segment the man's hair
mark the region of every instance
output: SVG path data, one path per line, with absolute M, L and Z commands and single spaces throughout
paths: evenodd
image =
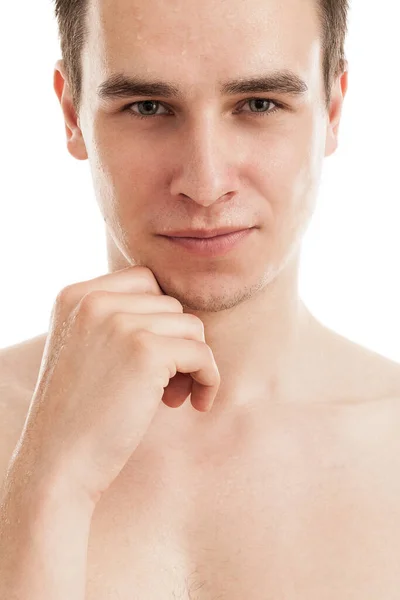
M 89 0 L 53 0 L 55 7 L 55 14 L 58 25 L 59 38 L 65 73 L 71 92 L 74 109 L 79 113 L 82 97 L 82 51 L 87 39 L 87 28 L 88 22 Z M 317 4 L 317 13 L 321 27 L 323 55 L 323 68 L 325 99 L 325 106 L 328 111 L 331 99 L 332 87 L 336 80 L 346 69 L 346 60 L 344 47 L 347 33 L 348 21 L 349 0 L 314 0 Z

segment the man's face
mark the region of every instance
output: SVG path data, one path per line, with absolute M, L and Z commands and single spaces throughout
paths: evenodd
M 150 3 L 139 0 L 92 0 L 89 18 L 89 40 L 83 55 L 83 101 L 79 124 L 84 138 L 71 143 L 70 151 L 81 157 L 83 144 L 90 162 L 96 195 L 111 238 L 129 264 L 146 265 L 153 271 L 165 293 L 174 296 L 191 309 L 216 311 L 234 306 L 261 289 L 276 276 L 296 250 L 313 213 L 323 158 L 335 150 L 329 116 L 324 107 L 321 40 L 315 0 L 232 0 L 225 2 L 210 0 L 154 0 Z M 225 257 L 203 258 L 189 253 L 156 234 L 184 228 L 209 228 L 238 224 L 259 227 Z M 266 75 L 279 70 L 291 70 L 307 84 L 308 91 L 299 96 L 274 92 L 226 94 L 219 91 L 219 84 L 228 80 Z M 167 98 L 162 95 L 132 96 L 105 100 L 97 94 L 98 87 L 115 73 L 175 83 L 182 93 L 182 98 Z

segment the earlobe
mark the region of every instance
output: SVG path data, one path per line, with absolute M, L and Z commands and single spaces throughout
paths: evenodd
M 67 149 L 72 156 L 78 160 L 87 160 L 88 156 L 82 133 L 80 126 L 79 118 L 74 108 L 68 83 L 65 75 L 62 61 L 57 61 L 54 72 L 53 86 L 61 106 L 64 118 L 67 141 Z
M 329 126 L 328 125 L 328 130 L 326 138 L 325 153 L 325 157 L 329 157 L 330 156 L 336 151 L 338 144 L 338 140 L 337 135 L 334 134 Z

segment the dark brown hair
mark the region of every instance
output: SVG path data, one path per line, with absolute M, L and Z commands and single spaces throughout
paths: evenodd
M 82 85 L 82 68 L 81 57 L 87 34 L 87 18 L 89 6 L 89 0 L 53 0 L 55 7 L 55 14 L 58 25 L 59 37 L 65 72 L 71 90 L 72 98 L 76 112 L 79 113 L 81 103 Z M 323 68 L 325 95 L 325 105 L 328 110 L 331 98 L 332 87 L 337 77 L 342 74 L 346 67 L 346 60 L 344 48 L 347 32 L 347 25 L 349 5 L 349 0 L 316 0 L 317 4 L 318 15 L 321 25 L 323 56 Z

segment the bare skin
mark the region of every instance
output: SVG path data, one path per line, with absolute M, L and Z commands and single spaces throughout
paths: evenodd
M 400 550 L 400 444 L 399 440 L 400 366 L 319 326 L 320 348 L 326 357 L 324 380 L 329 394 L 306 402 L 266 405 L 264 413 L 248 410 L 211 428 L 200 420 L 211 415 L 196 413 L 187 401 L 178 409 L 167 408 L 163 403 L 138 449 L 96 507 L 89 537 L 87 599 L 132 598 L 213 600 L 217 598 L 266 600 L 282 597 L 292 600 L 319 600 L 380 598 L 395 600 L 400 584 L 398 561 Z M 14 391 L 13 401 L 3 405 L 1 469 L 6 463 L 21 430 L 38 371 L 46 335 L 1 351 L 2 380 Z
M 301 240 L 313 214 L 323 162 L 337 147 L 341 111 L 347 88 L 347 70 L 336 77 L 328 112 L 324 107 L 320 33 L 314 3 L 297 0 L 205 1 L 175 0 L 146 3 L 136 0 L 93 0 L 90 4 L 90 32 L 83 56 L 82 106 L 78 113 L 74 108 L 62 61 L 57 62 L 53 84 L 65 119 L 68 150 L 75 159 L 90 161 L 95 191 L 106 228 L 109 272 L 135 265 L 149 266 L 163 291 L 203 321 L 206 340 L 212 350 L 221 376 L 221 385 L 211 413 L 200 414 L 187 402 L 175 410 L 161 404 L 147 433 L 121 473 L 96 506 L 89 539 L 87 600 L 177 600 L 323 600 L 397 600 L 400 587 L 400 531 L 399 428 L 400 366 L 339 336 L 314 319 L 301 301 L 297 290 Z M 17 441 L 36 382 L 46 335 L 1 352 L 0 380 L 4 388 L 1 425 L 3 471 Z M 159 235 L 175 229 L 219 227 L 223 225 L 255 225 L 253 235 L 226 256 L 203 259 L 176 248 Z M 95 91 L 110 75 L 119 72 L 175 82 L 183 91 L 180 100 L 154 95 L 102 101 Z M 307 83 L 307 92 L 298 96 L 282 93 L 219 94 L 219 80 L 257 76 L 289 68 Z M 262 118 L 250 98 L 269 99 Z M 137 102 L 151 100 L 157 117 L 134 118 L 152 109 Z M 274 102 L 282 102 L 285 107 L 273 113 Z M 130 102 L 132 115 L 121 110 Z

